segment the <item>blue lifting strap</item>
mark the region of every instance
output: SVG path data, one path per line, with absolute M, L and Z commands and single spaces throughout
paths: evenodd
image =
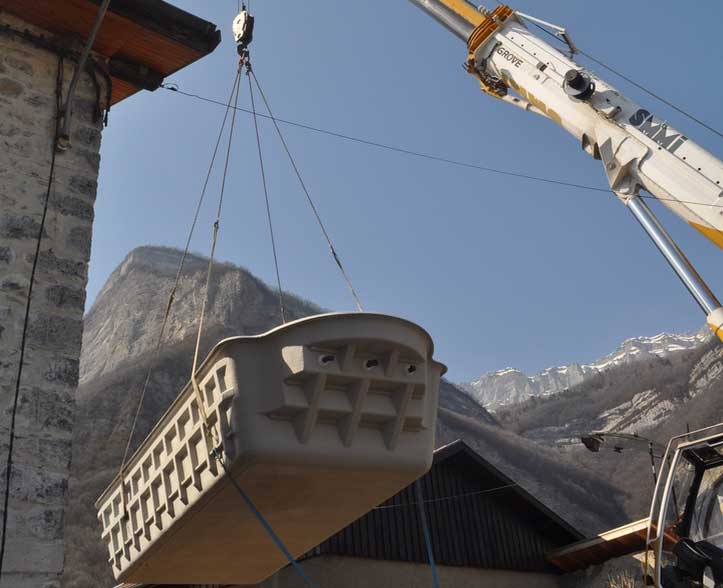
M 440 588 L 440 585 L 435 561 L 434 557 L 431 537 L 427 522 L 424 504 L 424 498 L 421 479 L 416 479 L 415 484 L 416 499 L 418 506 L 419 512 L 426 548 L 429 564 L 432 572 L 434 588 Z
M 285 557 L 309 588 L 316 588 L 316 586 L 312 581 L 305 573 L 299 564 L 288 550 L 281 539 L 239 484 L 233 477 L 227 467 L 219 450 L 215 449 L 212 453 L 222 467 L 228 478 L 234 486 L 248 507 Z

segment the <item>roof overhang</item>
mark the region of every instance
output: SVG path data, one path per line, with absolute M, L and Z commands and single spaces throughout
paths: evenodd
M 212 52 L 220 42 L 221 36 L 216 25 L 188 13 L 162 0 L 112 0 L 94 44 L 93 51 L 107 60 L 108 69 L 113 83 L 111 104 L 115 104 L 142 89 L 153 90 L 159 87 L 163 79 Z M 50 33 L 59 41 L 78 38 L 85 42 L 95 20 L 101 0 L 14 0 L 0 0 L 0 9 Z

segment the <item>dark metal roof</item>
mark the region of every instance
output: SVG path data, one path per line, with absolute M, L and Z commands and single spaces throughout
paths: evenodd
M 462 566 L 534 572 L 558 572 L 544 557 L 547 552 L 581 539 L 582 535 L 460 440 L 436 451 L 433 468 L 421 479 L 425 500 L 425 510 L 432 537 L 435 559 L 439 565 Z M 307 557 L 328 554 L 386 560 L 423 563 L 427 560 L 413 484 L 341 531 L 310 552 Z

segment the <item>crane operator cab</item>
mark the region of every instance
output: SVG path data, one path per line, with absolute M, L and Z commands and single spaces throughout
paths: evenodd
M 651 523 L 648 530 L 648 548 L 646 559 L 648 585 L 658 588 L 723 588 L 723 424 L 683 436 L 670 442 L 665 458 L 668 475 L 662 476 L 657 486 L 651 513 Z

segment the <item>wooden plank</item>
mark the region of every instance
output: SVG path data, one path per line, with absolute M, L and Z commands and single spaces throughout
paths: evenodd
M 613 558 L 634 554 L 645 550 L 648 522 L 647 518 L 602 533 L 596 537 L 577 542 L 562 548 L 549 552 L 546 556 L 547 560 L 563 571 L 570 572 L 601 564 Z M 670 548 L 678 539 L 668 530 L 665 535 L 666 548 Z
M 129 83 L 113 77 L 112 81 L 113 85 L 112 92 L 112 104 L 116 104 L 122 100 L 138 92 L 138 88 Z

